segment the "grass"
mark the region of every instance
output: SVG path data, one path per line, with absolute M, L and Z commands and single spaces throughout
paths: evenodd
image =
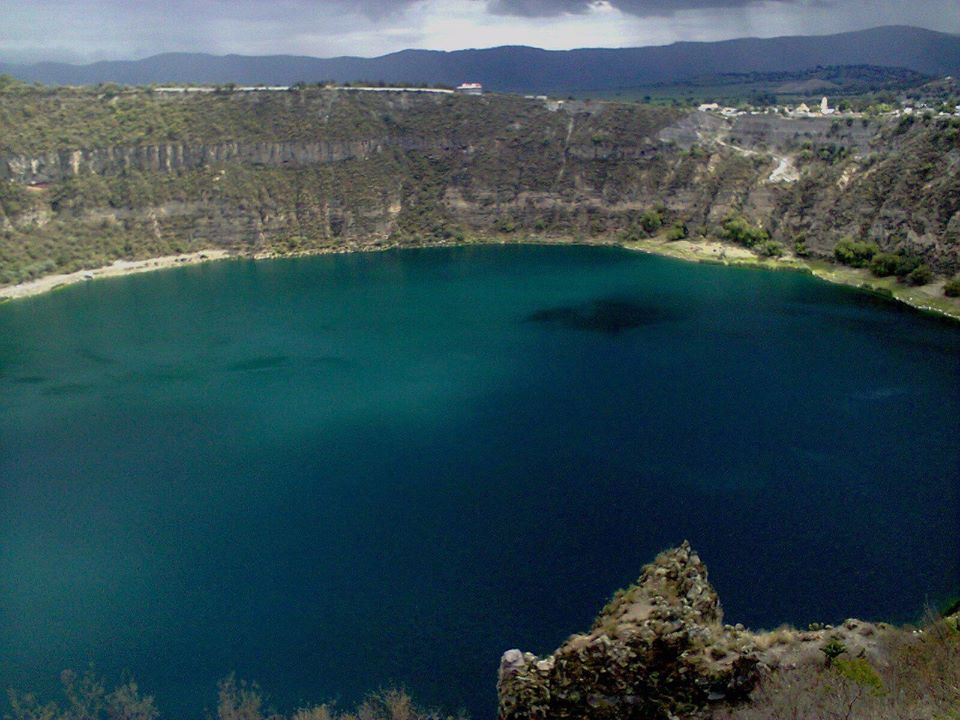
M 885 297 L 895 299 L 919 310 L 960 320 L 960 303 L 957 299 L 927 292 L 921 287 L 914 287 L 900 282 L 894 277 L 878 278 L 865 268 L 853 268 L 818 260 L 805 260 L 804 262 L 816 276 L 829 282 L 851 286 Z

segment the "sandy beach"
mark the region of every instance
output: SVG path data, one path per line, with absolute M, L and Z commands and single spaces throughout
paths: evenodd
M 73 273 L 52 275 L 16 285 L 0 288 L 0 299 L 17 299 L 45 293 L 60 287 L 101 278 L 121 276 L 170 268 L 227 258 L 231 255 L 222 249 L 209 249 L 192 253 L 166 256 L 145 260 L 132 261 L 118 260 L 111 265 L 95 269 L 78 271 Z

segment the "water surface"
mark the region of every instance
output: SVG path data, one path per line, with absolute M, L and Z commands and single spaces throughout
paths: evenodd
M 131 670 L 168 717 L 199 718 L 215 703 L 215 681 L 232 671 L 261 683 L 279 710 L 335 698 L 347 704 L 383 684 L 403 683 L 421 700 L 493 718 L 498 657 L 509 646 L 547 653 L 572 632 L 586 628 L 609 594 L 634 578 L 658 550 L 688 538 L 706 559 L 730 621 L 760 626 L 860 617 L 907 621 L 956 590 L 960 576 L 960 329 L 803 275 L 694 265 L 611 249 L 575 247 L 484 247 L 213 264 L 98 282 L 0 306 L 0 685 L 51 691 L 60 670 L 89 663 L 112 676 Z

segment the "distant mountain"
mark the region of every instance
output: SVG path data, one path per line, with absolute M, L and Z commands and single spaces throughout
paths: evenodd
M 300 56 L 220 56 L 180 53 L 159 55 L 141 60 L 100 62 L 88 65 L 50 63 L 19 65 L 0 63 L 0 71 L 26 81 L 70 85 L 110 82 L 125 84 L 175 83 L 254 83 L 287 84 L 325 80 L 448 83 L 478 81 L 494 91 L 556 93 L 611 90 L 684 80 L 708 74 L 795 71 L 822 65 L 873 65 L 905 68 L 931 76 L 960 74 L 960 36 L 911 27 L 892 26 L 825 36 L 800 36 L 763 39 L 751 38 L 709 43 L 681 42 L 666 46 L 616 49 L 588 49 L 553 51 L 517 46 L 451 52 L 407 50 L 376 58 L 343 57 L 324 59 Z

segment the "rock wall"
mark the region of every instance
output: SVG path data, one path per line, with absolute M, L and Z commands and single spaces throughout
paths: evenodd
M 265 166 L 304 165 L 370 158 L 388 149 L 413 150 L 426 152 L 443 151 L 448 145 L 441 139 L 428 143 L 417 138 L 399 136 L 343 141 L 226 143 L 189 145 L 175 144 L 106 147 L 56 151 L 34 155 L 0 154 L 0 179 L 28 185 L 57 182 L 84 174 L 119 175 L 129 170 L 164 173 L 226 163 L 242 163 Z

